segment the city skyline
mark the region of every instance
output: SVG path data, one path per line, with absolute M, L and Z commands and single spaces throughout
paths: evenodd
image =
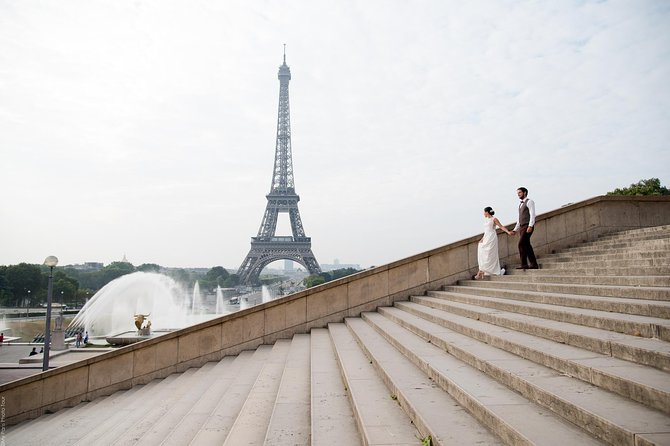
M 303 223 L 318 261 L 380 265 L 481 233 L 483 207 L 492 205 L 503 224 L 515 222 L 516 187 L 527 186 L 540 214 L 655 176 L 669 186 L 670 92 L 664 87 L 670 75 L 670 5 L 663 1 L 467 2 L 429 0 L 421 3 L 396 1 L 230 1 L 102 3 L 76 0 L 35 2 L 0 1 L 0 185 L 4 202 L 0 216 L 0 265 L 43 262 L 47 255 L 57 255 L 61 265 L 88 262 L 110 263 L 125 256 L 134 264 L 153 263 L 168 267 L 237 267 L 244 258 L 267 201 L 275 146 L 278 92 L 276 75 L 285 45 L 292 78 L 290 89 L 293 161 Z M 279 221 L 280 233 L 291 233 L 288 221 Z

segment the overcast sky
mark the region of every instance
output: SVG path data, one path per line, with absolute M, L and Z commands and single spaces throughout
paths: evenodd
M 57 255 L 61 265 L 94 261 L 108 263 L 126 256 L 132 264 L 152 263 L 175 267 L 239 267 L 261 222 L 270 187 L 275 146 L 279 83 L 277 75 L 285 42 L 292 75 L 290 90 L 293 162 L 303 224 L 318 261 L 380 265 L 482 232 L 482 208 L 492 206 L 503 223 L 513 223 L 517 207 L 516 187 L 527 186 L 540 214 L 654 176 L 670 187 L 670 1 L 427 1 L 373 0 L 180 1 L 0 0 L 0 264 L 41 263 L 47 255 Z M 283 213 L 278 236 L 289 233 L 288 216 Z

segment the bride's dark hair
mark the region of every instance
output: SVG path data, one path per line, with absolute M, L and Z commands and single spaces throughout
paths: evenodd
M 489 206 L 489 207 L 484 208 L 484 211 L 488 213 L 488 214 L 492 216 L 496 213 L 493 210 L 493 208 Z

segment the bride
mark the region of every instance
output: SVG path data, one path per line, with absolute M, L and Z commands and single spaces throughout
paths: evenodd
M 506 271 L 500 267 L 498 249 L 498 239 L 496 229 L 498 227 L 511 236 L 511 232 L 500 223 L 498 219 L 493 217 L 495 213 L 491 207 L 484 208 L 484 235 L 478 246 L 478 258 L 479 270 L 477 274 L 473 277 L 478 280 L 483 279 L 485 275 L 503 275 Z

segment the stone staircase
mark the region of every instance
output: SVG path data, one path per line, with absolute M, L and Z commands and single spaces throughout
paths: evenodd
M 639 446 L 670 443 L 670 225 L 617 233 L 540 259 L 541 270 L 510 271 L 510 275 L 481 281 L 466 280 L 354 318 L 249 351 L 105 397 L 7 428 L 5 444 L 130 445 L 213 445 L 298 445 L 545 444 L 549 445 L 606 444 Z

